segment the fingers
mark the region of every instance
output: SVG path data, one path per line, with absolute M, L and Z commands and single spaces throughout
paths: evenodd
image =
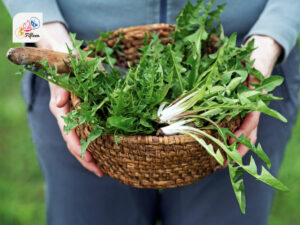
M 88 162 L 84 161 L 81 157 L 75 156 L 78 161 L 79 161 L 82 166 L 91 172 L 95 174 L 99 177 L 103 177 L 104 175 L 104 174 L 96 165 L 94 161 Z
M 67 134 L 63 129 L 65 125 L 64 121 L 61 117 L 61 116 L 65 116 L 69 111 L 69 105 L 65 105 L 64 107 L 60 108 L 56 108 L 55 113 L 54 111 L 58 124 L 59 128 L 66 143 L 68 148 L 73 155 L 77 157 L 81 157 L 81 146 L 80 141 L 74 130 L 72 130 Z M 90 152 L 85 152 L 84 159 L 84 160 L 88 162 L 92 161 L 92 156 L 88 153 Z
M 76 158 L 85 168 L 94 173 L 98 176 L 101 177 L 103 176 L 103 172 L 97 167 L 91 155 L 88 151 L 86 151 L 83 158 L 81 156 L 81 147 L 79 139 L 74 130 L 73 130 L 67 135 L 67 146 L 72 155 L 76 157 Z
M 247 138 L 249 138 L 250 135 L 253 130 L 257 128 L 259 121 L 260 115 L 261 113 L 257 111 L 253 111 L 253 112 L 248 113 L 245 117 L 243 121 L 241 126 L 240 127 L 234 134 L 238 137 L 242 134 Z M 229 143 L 231 144 L 236 141 L 235 140 L 234 138 L 230 138 Z
M 67 114 L 65 113 L 69 112 L 69 104 L 66 104 L 65 106 L 61 108 L 57 108 L 55 105 L 50 108 L 54 108 L 54 113 L 53 113 L 56 117 L 58 124 L 60 130 L 64 139 L 67 144 L 67 147 L 70 152 L 85 168 L 94 173 L 98 176 L 101 177 L 103 176 L 103 172 L 97 167 L 91 155 L 88 151 L 85 152 L 83 158 L 81 156 L 81 144 L 79 139 L 75 132 L 75 130 L 71 130 L 67 135 L 65 131 L 64 133 L 63 127 L 65 126 L 64 120 L 60 117 Z
M 55 102 L 56 107 L 62 107 L 67 104 L 67 103 L 69 100 L 69 92 L 62 88 L 58 86 L 51 83 L 49 83 L 51 95 L 51 97 L 50 102 L 51 100 L 54 104 Z
M 101 177 L 104 175 L 102 171 L 97 167 L 90 153 L 87 150 L 84 154 L 84 156 L 82 159 L 81 154 L 81 145 L 79 139 L 74 130 L 72 130 L 66 136 L 67 141 L 66 139 L 67 146 L 72 155 L 87 169 L 91 172 L 95 173 L 97 176 Z
M 250 138 L 250 140 L 251 144 L 255 144 L 257 139 L 257 127 L 249 134 L 248 138 Z M 247 147 L 241 144 L 240 143 L 237 149 L 239 152 L 242 158 L 243 157 L 244 157 L 249 150 Z M 228 161 L 227 159 L 224 163 L 224 167 L 227 167 L 228 165 Z M 234 161 L 233 163 L 235 163 Z
M 253 130 L 252 131 L 248 137 L 249 139 L 250 137 L 251 144 L 255 144 L 257 139 L 257 128 L 256 128 Z M 238 148 L 238 150 L 241 156 L 243 157 L 249 150 L 247 147 L 241 144 L 240 144 Z
M 259 84 L 260 82 L 257 78 L 251 75 L 249 75 L 247 79 L 248 87 L 249 89 L 253 89 L 256 87 L 251 86 L 251 82 L 253 84 Z
M 257 129 L 259 121 L 260 116 L 260 112 L 256 111 L 255 111 L 248 113 L 245 117 L 242 124 L 238 130 L 233 134 L 237 137 L 238 137 L 243 134 L 244 134 L 245 138 L 249 139 L 250 137 L 251 144 L 254 144 L 256 142 L 257 136 Z M 239 144 L 238 149 L 237 149 L 242 157 L 250 150 L 245 146 L 241 144 Z M 231 137 L 229 140 L 230 145 L 231 144 L 237 141 L 235 139 Z M 228 161 L 226 160 L 224 164 L 225 168 L 228 164 Z
M 63 127 L 65 126 L 64 119 L 63 121 L 62 116 L 65 116 L 69 111 L 69 104 L 67 104 L 64 106 L 60 108 L 56 107 L 56 103 L 54 102 L 54 98 L 51 98 L 49 105 L 49 108 L 52 114 L 56 117 L 59 128 L 65 141 L 67 141 L 67 134 L 64 132 Z
M 97 176 L 102 177 L 103 173 L 96 165 L 91 155 L 88 151 L 85 152 L 83 158 L 81 156 L 81 144 L 79 139 L 74 130 L 72 130 L 67 134 L 64 130 L 65 123 L 62 117 L 66 115 L 70 110 L 69 99 L 68 92 L 61 88 L 50 83 L 51 97 L 49 104 L 50 110 L 57 120 L 57 122 L 63 138 L 67 144 L 67 147 L 70 152 L 81 164 L 83 166 L 90 171 L 96 174 Z M 58 99 L 61 95 L 60 101 L 57 102 L 57 97 Z
M 66 135 L 66 138 L 67 146 L 70 151 L 74 156 L 82 158 L 81 157 L 81 146 L 80 141 L 74 130 L 73 130 L 69 132 L 70 133 Z M 92 157 L 90 153 L 86 151 L 83 158 L 85 162 L 90 162 L 92 161 Z

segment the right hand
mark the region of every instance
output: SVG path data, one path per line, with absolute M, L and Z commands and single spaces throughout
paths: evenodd
M 97 167 L 90 153 L 86 151 L 83 158 L 81 158 L 81 146 L 80 141 L 74 130 L 70 131 L 67 135 L 64 131 L 63 128 L 65 125 L 64 121 L 61 116 L 65 116 L 70 111 L 69 92 L 60 87 L 50 83 L 49 84 L 51 95 L 49 105 L 50 110 L 57 120 L 58 125 L 61 132 L 62 136 L 66 143 L 67 147 L 70 152 L 81 164 L 84 167 L 98 176 L 101 177 L 103 176 L 103 172 Z M 66 44 L 70 47 L 72 47 L 72 43 L 68 34 L 68 33 L 63 24 L 56 22 L 52 23 L 48 23 L 43 25 L 43 35 L 40 41 L 36 43 L 37 47 L 66 53 L 68 52 Z

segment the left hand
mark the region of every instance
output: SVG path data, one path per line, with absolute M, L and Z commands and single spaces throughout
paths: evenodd
M 79 138 L 76 134 L 74 128 L 67 135 L 64 130 L 65 123 L 62 117 L 66 115 L 70 110 L 69 97 L 69 92 L 60 87 L 53 84 L 49 82 L 50 91 L 51 95 L 50 96 L 49 108 L 51 112 L 56 119 L 63 138 L 69 151 L 79 162 L 82 166 L 99 177 L 103 177 L 103 172 L 97 167 L 90 153 L 86 151 L 83 158 L 81 156 L 80 142 Z M 36 44 L 37 47 L 62 52 L 68 53 L 68 48 L 67 50 L 66 44 L 70 47 L 72 47 L 72 42 L 64 25 L 58 22 L 54 22 L 45 24 L 44 23 L 43 30 L 43 38 L 38 42 Z
M 256 49 L 253 52 L 250 58 L 251 60 L 255 60 L 253 67 L 260 71 L 264 76 L 266 78 L 270 76 L 277 60 L 282 50 L 280 45 L 272 38 L 267 36 L 256 35 L 249 38 L 246 43 L 253 39 L 255 40 L 254 45 Z M 253 145 L 257 139 L 257 133 L 260 115 L 260 112 L 256 111 L 252 111 L 246 115 L 242 124 L 238 130 L 234 133 L 237 137 L 244 133 L 246 138 L 250 138 Z M 249 149 L 245 145 L 239 144 L 238 150 L 242 157 L 247 153 Z M 252 88 L 249 83 L 258 83 L 258 80 L 253 76 L 249 75 L 248 80 L 248 87 Z M 236 140 L 231 137 L 229 141 L 231 145 Z

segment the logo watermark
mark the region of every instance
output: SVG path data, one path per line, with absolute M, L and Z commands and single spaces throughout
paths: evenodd
M 25 12 L 27 13 L 19 13 L 14 16 L 13 21 L 13 42 L 16 43 L 33 43 L 39 41 L 41 37 L 42 33 L 43 18 L 43 14 L 41 13 L 31 13 Z

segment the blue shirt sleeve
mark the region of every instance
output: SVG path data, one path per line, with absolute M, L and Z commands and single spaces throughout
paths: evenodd
M 53 22 L 60 22 L 64 24 L 67 28 L 67 23 L 62 15 L 58 6 L 56 0 L 32 0 L 28 1 L 20 0 L 3 0 L 3 1 L 9 12 L 12 18 L 13 17 L 18 13 L 23 12 L 42 12 L 43 14 L 43 21 L 44 23 Z
M 300 16 L 299 18 L 300 10 L 300 0 L 269 0 L 266 5 L 262 13 L 257 21 L 246 36 L 245 39 L 255 34 L 260 35 L 266 35 L 271 37 L 279 43 L 283 47 L 283 52 L 279 59 L 278 63 L 284 62 L 295 45 L 297 41 L 298 36 L 300 32 Z

